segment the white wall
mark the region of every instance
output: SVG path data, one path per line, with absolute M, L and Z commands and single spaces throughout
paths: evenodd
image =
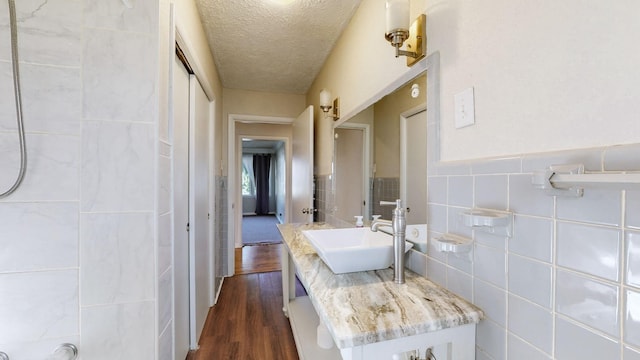
M 441 113 L 442 157 L 446 160 L 454 160 L 638 142 L 640 138 L 640 122 L 635 114 L 640 113 L 640 89 L 637 85 L 640 81 L 640 49 L 637 45 L 640 23 L 637 18 L 640 8 L 640 2 L 633 0 L 606 2 L 594 0 L 544 1 L 506 0 L 477 1 L 463 0 L 428 0 L 428 52 L 441 51 Z M 458 130 L 454 128 L 453 95 L 469 87 L 475 87 L 476 126 Z
M 156 311 L 158 306 L 156 290 L 156 233 L 154 229 L 156 210 L 156 146 L 158 107 L 158 1 L 138 0 L 134 9 L 126 9 L 121 2 L 84 1 L 16 2 L 19 15 L 19 36 L 29 165 L 23 186 L 12 196 L 0 201 L 0 348 L 14 359 L 43 359 L 61 342 L 72 342 L 79 345 L 84 359 L 121 358 L 152 359 L 157 356 Z M 13 97 L 10 79 L 8 41 L 3 41 L 0 50 L 0 100 L 0 188 L 11 181 L 18 157 L 13 112 Z M 0 38 L 9 39 L 6 1 L 0 7 Z
M 277 93 L 259 92 L 224 88 L 223 105 L 224 133 L 227 134 L 229 114 L 266 116 L 296 118 L 305 108 L 305 99 L 304 95 Z M 225 153 L 228 145 L 228 140 L 226 136 L 223 138 Z M 228 167 L 225 165 L 225 172 Z

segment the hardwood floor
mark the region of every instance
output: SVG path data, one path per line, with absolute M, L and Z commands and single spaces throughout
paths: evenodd
M 282 290 L 280 256 L 281 243 L 274 245 L 248 246 L 236 250 L 236 275 L 224 280 L 218 303 L 211 308 L 201 337 L 199 350 L 190 354 L 187 360 L 229 360 L 233 359 L 252 360 L 298 360 L 297 352 L 288 319 L 284 315 L 282 309 Z M 295 290 L 298 295 L 304 295 L 304 288 L 298 283 Z
M 245 247 L 235 249 L 235 275 L 261 272 L 280 271 L 281 269 L 281 251 L 283 244 L 278 244 L 243 246 Z

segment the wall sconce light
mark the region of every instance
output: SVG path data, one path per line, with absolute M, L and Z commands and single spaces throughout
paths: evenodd
M 426 56 L 426 15 L 421 14 L 411 25 L 408 29 L 410 12 L 410 7 L 409 0 L 386 0 L 386 28 L 385 37 L 396 50 L 395 57 L 403 56 L 407 56 L 407 66 L 411 66 Z M 400 50 L 403 45 L 407 41 L 406 50 Z
M 330 110 L 333 109 L 332 113 L 330 114 L 334 121 L 337 121 L 339 118 L 339 98 L 334 99 L 332 103 L 331 97 L 331 93 L 326 89 L 322 89 L 320 93 L 320 107 L 325 114 L 328 115 Z

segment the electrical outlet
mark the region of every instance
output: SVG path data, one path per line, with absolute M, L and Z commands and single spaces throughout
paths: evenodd
M 475 123 L 474 104 L 474 91 L 473 86 L 459 93 L 454 96 L 455 116 L 455 126 L 457 129 L 472 125 Z

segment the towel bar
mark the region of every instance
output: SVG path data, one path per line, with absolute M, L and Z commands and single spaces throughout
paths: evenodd
M 585 187 L 605 189 L 624 190 L 640 189 L 640 173 L 604 172 L 595 172 L 585 173 L 584 165 L 580 164 L 573 165 L 554 165 L 545 170 L 535 171 L 532 177 L 532 186 L 546 191 L 548 195 L 555 195 L 581 197 Z

